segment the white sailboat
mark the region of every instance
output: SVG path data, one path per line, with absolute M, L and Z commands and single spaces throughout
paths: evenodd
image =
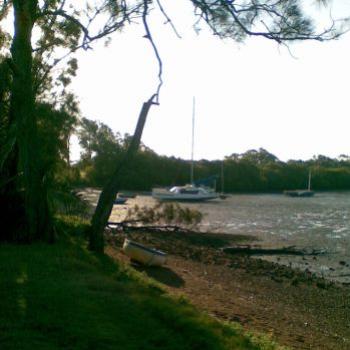
M 152 197 L 158 200 L 163 201 L 205 201 L 218 198 L 219 195 L 212 189 L 207 187 L 199 186 L 194 185 L 194 135 L 195 113 L 195 99 L 193 96 L 192 121 L 192 135 L 191 156 L 190 179 L 191 183 L 187 185 L 183 186 L 174 186 L 169 189 L 160 188 L 156 188 L 152 189 Z

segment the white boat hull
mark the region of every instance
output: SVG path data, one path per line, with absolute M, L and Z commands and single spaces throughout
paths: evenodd
M 154 193 L 156 194 L 152 194 L 153 198 L 154 198 L 161 201 L 181 201 L 188 202 L 205 201 L 215 199 L 219 197 L 215 195 L 202 196 L 198 196 L 194 197 L 189 195 L 176 195 L 160 194 Z
M 184 186 L 182 187 L 174 187 L 169 190 L 158 188 L 153 189 L 152 193 L 152 197 L 158 200 L 163 201 L 179 201 L 190 202 L 205 201 L 215 199 L 219 197 L 218 193 L 214 192 L 215 191 L 208 190 L 201 188 L 199 188 Z
M 126 255 L 131 259 L 136 261 L 144 265 L 151 266 L 161 266 L 165 264 L 167 255 L 163 252 L 159 251 L 155 249 L 149 248 L 138 243 L 132 241 L 126 238 L 123 245 L 123 250 Z

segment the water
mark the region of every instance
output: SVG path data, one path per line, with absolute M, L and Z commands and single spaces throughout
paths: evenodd
M 218 200 L 202 203 L 189 203 L 184 205 L 199 209 L 204 215 L 200 228 L 201 231 L 251 235 L 257 238 L 257 243 L 265 247 L 272 247 L 295 246 L 300 249 L 313 250 L 311 249 L 325 250 L 327 254 L 315 256 L 265 256 L 261 258 L 288 265 L 303 270 L 309 270 L 330 279 L 345 283 L 350 283 L 350 192 L 316 193 L 314 197 L 306 198 L 296 198 L 279 195 L 233 195 L 225 200 Z M 153 206 L 156 202 L 149 196 L 139 196 L 134 199 L 130 199 L 127 206 L 115 206 L 110 221 L 119 221 L 123 219 L 128 207 L 132 207 L 136 203 L 140 206 Z M 90 200 L 94 201 L 99 192 L 93 190 L 90 194 Z
M 307 269 L 327 278 L 350 284 L 350 192 L 340 192 L 336 193 L 319 193 L 310 198 L 293 198 L 281 195 L 234 195 L 223 201 L 198 204 L 193 205 L 206 214 L 201 225 L 201 230 L 239 234 L 254 235 L 262 246 L 270 247 L 293 246 L 310 251 L 314 249 L 327 251 L 325 255 L 311 256 L 264 256 L 265 259 L 289 265 L 303 270 Z

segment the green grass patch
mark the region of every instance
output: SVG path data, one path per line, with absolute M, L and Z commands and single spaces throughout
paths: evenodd
M 84 240 L 79 236 L 61 234 L 56 244 L 11 245 L 7 244 L 0 245 L 0 349 L 97 349 L 150 350 L 154 349 L 177 350 L 270 349 L 265 345 L 261 345 L 236 328 L 221 323 L 198 311 L 182 298 L 176 299 L 170 297 L 154 283 L 150 282 L 140 274 L 119 265 L 106 256 L 93 254 L 87 250 Z M 275 347 L 271 344 L 270 350 Z

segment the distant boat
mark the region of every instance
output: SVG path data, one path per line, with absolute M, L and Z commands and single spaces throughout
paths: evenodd
M 203 187 L 199 187 L 191 185 L 187 185 L 185 186 L 175 186 L 169 189 L 159 188 L 154 188 L 152 191 L 152 197 L 158 200 L 163 201 L 179 201 L 194 202 L 205 201 L 215 199 L 219 196 L 215 191 L 209 188 Z
M 192 138 L 191 157 L 191 161 L 190 176 L 191 184 L 183 186 L 174 186 L 168 189 L 164 188 L 156 188 L 152 189 L 152 197 L 158 200 L 163 201 L 205 201 L 218 198 L 220 196 L 214 190 L 206 186 L 198 186 L 194 180 L 194 156 L 193 158 L 194 150 L 194 132 L 195 110 L 195 98 L 193 98 L 192 123 Z
M 118 195 L 114 201 L 114 204 L 117 205 L 125 204 L 127 202 L 127 198 L 123 197 L 122 197 Z
M 311 190 L 311 171 L 309 171 L 308 188 L 303 190 L 288 190 L 284 191 L 284 194 L 290 197 L 310 197 L 314 196 L 314 191 Z
M 284 194 L 290 197 L 310 197 L 314 196 L 314 191 L 308 190 L 288 190 L 284 191 Z
M 130 259 L 138 262 L 148 266 L 162 266 L 166 261 L 167 257 L 166 253 L 160 251 L 152 248 L 147 247 L 139 243 L 137 243 L 128 239 L 125 239 L 123 245 L 123 250 L 126 255 L 130 257 Z
M 135 198 L 136 196 L 136 194 L 134 192 L 124 191 L 123 192 L 119 192 L 118 195 L 119 198 Z

